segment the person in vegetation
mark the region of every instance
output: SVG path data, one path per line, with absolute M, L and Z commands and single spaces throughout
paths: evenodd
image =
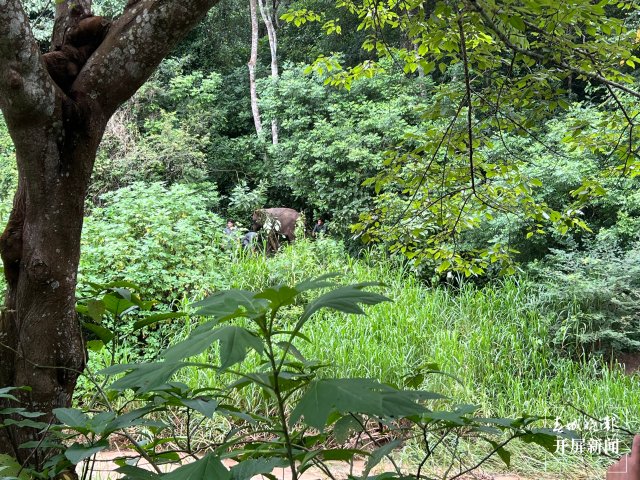
M 240 232 L 238 229 L 235 221 L 229 218 L 227 221 L 226 227 L 223 231 L 227 238 L 226 243 L 226 248 L 233 250 L 236 248 L 239 242 Z
M 224 232 L 226 235 L 233 236 L 236 232 L 237 228 L 234 220 L 230 219 L 227 220 L 226 229 L 225 227 Z
M 636 435 L 633 440 L 632 448 L 630 453 L 622 457 L 615 463 L 608 468 L 606 475 L 606 480 L 640 480 L 640 435 Z
M 250 249 L 252 250 L 255 248 L 254 243 L 256 237 L 257 237 L 258 233 L 252 230 L 251 230 L 247 232 L 246 232 L 241 241 L 242 246 L 246 250 Z
M 313 237 L 317 237 L 320 235 L 326 235 L 327 233 L 327 227 L 322 218 L 318 218 L 317 222 L 312 231 L 312 235 Z

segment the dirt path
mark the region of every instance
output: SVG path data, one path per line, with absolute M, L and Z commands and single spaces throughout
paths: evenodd
M 114 471 L 118 467 L 113 461 L 124 456 L 134 456 L 133 452 L 119 451 L 108 451 L 106 452 L 101 452 L 97 455 L 93 471 L 92 480 L 114 480 L 122 477 Z M 527 477 L 514 474 L 504 474 L 486 473 L 481 471 L 462 477 L 466 480 L 544 480 L 540 477 Z M 331 470 L 337 479 L 343 479 L 347 477 L 351 471 L 349 465 L 342 462 L 328 462 L 331 466 Z M 322 471 L 314 467 L 308 470 L 301 476 L 301 480 L 327 480 L 328 478 Z M 280 480 L 291 480 L 291 474 L 289 470 L 279 468 L 271 472 Z M 361 460 L 354 462 L 353 470 L 353 474 L 358 475 L 364 470 L 365 462 Z M 379 466 L 371 473 L 381 473 L 388 469 L 383 466 Z M 137 465 L 143 468 L 151 469 L 147 463 L 143 461 Z M 230 468 L 236 462 L 230 461 L 223 461 Z M 255 480 L 268 480 L 260 475 L 253 478 Z M 173 468 L 167 467 L 166 472 Z M 553 479 L 554 477 L 544 477 L 548 479 Z M 80 473 L 81 465 L 78 466 Z M 563 478 L 561 477 L 555 477 L 557 479 Z

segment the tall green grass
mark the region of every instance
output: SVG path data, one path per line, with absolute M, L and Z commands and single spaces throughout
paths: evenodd
M 621 424 L 632 430 L 640 430 L 640 389 L 637 376 L 626 376 L 619 366 L 597 358 L 576 362 L 552 349 L 549 342 L 549 328 L 556 318 L 542 306 L 540 287 L 524 280 L 508 279 L 480 288 L 469 285 L 457 289 L 429 288 L 417 280 L 399 263 L 372 254 L 359 259 L 348 256 L 339 243 L 326 239 L 315 242 L 300 241 L 270 258 L 258 255 L 231 255 L 228 262 L 209 266 L 214 272 L 184 303 L 199 299 L 207 293 L 230 288 L 241 288 L 257 291 L 278 283 L 293 284 L 307 278 L 330 272 L 339 273 L 343 284 L 375 280 L 384 284 L 378 289 L 394 301 L 366 309 L 367 316 L 347 315 L 326 311 L 319 312 L 304 328 L 310 341 L 297 344 L 306 357 L 328 364 L 322 375 L 340 377 L 374 377 L 400 386 L 404 377 L 429 363 L 436 363 L 447 375 L 436 373 L 428 374 L 421 388 L 445 394 L 457 403 L 471 403 L 479 406 L 479 415 L 490 417 L 514 417 L 526 414 L 550 417 L 546 425 L 551 427 L 557 417 L 565 424 L 582 418 L 578 409 L 598 418 L 616 416 Z M 527 447 L 521 450 L 521 458 L 534 470 L 553 465 L 555 470 L 573 471 L 572 477 L 579 478 L 586 470 L 598 472 L 597 468 L 580 466 L 579 459 L 553 458 Z M 182 370 L 176 379 L 194 387 L 221 386 L 232 379 L 219 377 L 209 369 Z M 233 400 L 249 411 L 256 408 L 265 401 L 254 388 L 239 391 Z M 191 318 L 176 332 L 175 341 L 185 338 L 199 319 Z M 205 352 L 195 361 L 215 362 L 215 352 Z M 293 306 L 284 320 L 293 322 L 302 308 Z M 256 357 L 248 357 L 245 367 L 249 370 L 258 366 Z
M 208 291 L 229 288 L 246 288 L 256 291 L 277 283 L 293 284 L 303 279 L 329 272 L 340 273 L 342 282 L 378 281 L 384 284 L 379 290 L 394 301 L 366 309 L 367 316 L 347 315 L 322 312 L 304 327 L 311 342 L 298 345 L 305 355 L 327 363 L 326 375 L 345 377 L 375 377 L 394 384 L 401 384 L 402 378 L 426 363 L 435 362 L 442 371 L 455 377 L 436 374 L 428 375 L 422 388 L 443 392 L 457 401 L 478 404 L 483 415 L 509 417 L 526 413 L 571 421 L 580 417 L 574 407 L 600 418 L 615 415 L 626 425 L 638 426 L 640 418 L 640 387 L 637 377 L 626 376 L 618 366 L 612 366 L 597 358 L 579 362 L 563 357 L 548 345 L 549 327 L 554 320 L 553 312 L 544 312 L 537 287 L 525 281 L 510 279 L 481 288 L 467 285 L 459 289 L 429 288 L 418 281 L 402 266 L 389 260 L 355 259 L 345 254 L 340 245 L 329 239 L 318 242 L 301 241 L 271 258 L 260 256 L 239 257 L 226 265 L 218 283 L 203 288 Z

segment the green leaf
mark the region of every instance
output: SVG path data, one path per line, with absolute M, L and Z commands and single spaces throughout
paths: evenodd
M 527 443 L 533 443 L 537 444 L 541 446 L 551 453 L 555 453 L 557 446 L 557 436 L 552 435 L 547 433 L 533 433 L 525 435 L 520 438 Z
M 248 330 L 241 327 L 227 325 L 212 331 L 202 331 L 192 335 L 187 339 L 167 349 L 161 356 L 169 361 L 174 361 L 196 355 L 207 349 L 214 341 L 220 341 L 220 357 L 221 363 L 220 368 L 225 369 L 244 360 L 250 348 L 261 354 L 263 346 L 261 339 Z
M 192 399 L 181 399 L 181 403 L 186 406 L 201 413 L 208 418 L 212 418 L 217 409 L 218 405 L 217 401 L 213 399 L 199 398 Z
M 379 293 L 364 291 L 362 289 L 369 286 L 378 286 L 382 284 L 375 282 L 366 282 L 358 284 L 341 287 L 322 295 L 307 305 L 296 326 L 296 331 L 317 311 L 323 308 L 331 308 L 345 313 L 360 314 L 365 314 L 359 304 L 374 305 L 386 301 L 392 301 Z
M 94 324 L 86 322 L 82 322 L 83 327 L 97 335 L 100 340 L 105 344 L 109 343 L 115 336 L 113 332 L 106 328 L 99 325 Z
M 100 300 L 90 300 L 87 304 L 87 311 L 89 316 L 96 322 L 100 322 L 106 310 L 104 302 Z
M 6 387 L 0 388 L 0 398 L 3 398 L 15 401 L 19 401 L 18 400 L 14 395 L 8 393 L 14 390 L 31 391 L 31 387 L 18 387 L 8 386 L 10 387 Z
M 313 381 L 291 414 L 290 421 L 292 425 L 304 416 L 305 423 L 319 430 L 323 429 L 327 422 L 330 413 L 335 411 L 360 413 L 379 417 L 396 418 L 427 413 L 426 409 L 415 401 L 419 398 L 442 398 L 441 395 L 424 392 L 420 395 L 416 392 L 399 390 L 371 379 L 361 378 L 354 379 L 333 379 Z
M 149 315 L 138 321 L 134 323 L 133 330 L 135 331 L 140 329 L 144 327 L 158 322 L 163 320 L 170 319 L 185 317 L 187 313 L 183 312 L 168 312 L 162 313 Z
M 328 273 L 312 279 L 308 279 L 301 282 L 296 285 L 295 288 L 298 292 L 304 292 L 310 290 L 332 287 L 337 285 L 333 282 L 329 282 L 326 280 L 337 277 L 340 275 L 337 273 Z
M 87 348 L 87 349 L 91 351 L 98 352 L 104 348 L 105 346 L 104 342 L 101 340 L 90 340 L 86 342 Z
M 183 466 L 169 473 L 162 476 L 162 480 L 231 480 L 231 474 L 222 463 L 219 457 L 213 454 L 209 454 L 203 458 L 192 463 Z
M 509 24 L 515 28 L 520 31 L 524 31 L 525 29 L 525 25 L 523 20 L 521 16 L 513 15 L 508 17 Z
M 73 464 L 76 465 L 86 458 L 88 458 L 97 453 L 109 447 L 108 442 L 105 438 L 105 440 L 93 445 L 88 446 L 76 443 L 67 448 L 64 453 L 65 457 Z
M 148 363 L 137 365 L 130 365 L 120 366 L 131 370 L 130 372 L 110 385 L 111 390 L 123 391 L 130 388 L 138 393 L 145 393 L 164 385 L 176 371 L 186 365 L 184 362 L 156 362 L 154 363 Z M 109 372 L 115 371 L 110 368 L 102 371 Z
M 356 455 L 361 456 L 366 455 L 367 452 L 357 449 L 324 449 L 320 451 L 320 452 L 323 459 L 329 461 L 352 461 Z
M 394 440 L 373 451 L 370 456 L 365 466 L 365 468 L 362 474 L 362 478 L 368 478 L 370 471 L 383 460 L 385 456 L 389 455 L 394 449 L 399 447 L 403 442 L 400 440 Z
M 36 429 L 40 430 L 48 428 L 50 426 L 48 423 L 35 421 L 29 419 L 15 420 L 10 418 L 4 420 L 4 425 L 14 425 L 20 427 L 27 427 Z
M 155 473 L 142 468 L 129 465 L 122 465 L 114 471 L 126 476 L 124 478 L 127 480 L 157 480 L 159 477 L 159 475 Z
M 267 300 L 258 298 L 254 298 L 254 292 L 243 290 L 229 290 L 215 293 L 201 301 L 192 304 L 192 306 L 199 309 L 196 314 L 206 316 L 213 316 L 220 319 L 234 315 L 239 312 L 240 307 L 244 307 L 242 313 L 250 317 L 264 312 L 268 304 Z
M 273 469 L 286 467 L 289 463 L 283 458 L 276 457 L 272 458 L 267 458 L 249 459 L 243 460 L 238 464 L 233 466 L 230 470 L 232 480 L 249 480 L 258 475 L 267 474 L 271 473 Z
M 12 456 L 4 454 L 0 454 L 0 478 L 5 479 L 11 479 L 16 478 L 19 480 L 30 480 L 30 476 L 27 470 L 22 467 Z M 21 473 L 18 475 L 19 471 Z
M 353 415 L 349 414 L 340 418 L 334 425 L 333 430 L 333 434 L 337 443 L 342 444 L 348 440 L 352 433 L 362 431 L 362 424 Z
M 498 455 L 508 468 L 510 467 L 511 453 L 503 447 L 498 444 L 498 442 L 488 439 L 486 439 L 492 446 Z
M 294 288 L 289 287 L 285 285 L 283 285 L 276 287 L 267 289 L 255 295 L 254 298 L 259 299 L 265 299 L 269 301 L 271 310 L 275 310 L 283 306 L 291 305 L 294 301 L 299 292 Z
M 104 431 L 106 433 L 111 433 L 121 429 L 125 429 L 140 425 L 145 423 L 145 419 L 140 418 L 155 409 L 154 405 L 147 405 L 145 406 L 126 413 L 115 418 L 106 425 Z
M 139 307 L 129 300 L 124 298 L 122 298 L 118 295 L 112 293 L 104 296 L 102 300 L 107 311 L 116 317 L 120 316 L 125 315 L 138 308 Z
M 86 427 L 89 422 L 89 417 L 80 410 L 72 408 L 59 408 L 52 410 L 57 419 L 63 424 L 68 427 L 74 428 L 81 427 Z
M 44 415 L 44 413 L 38 412 L 32 412 L 28 411 L 24 408 L 20 407 L 13 408 L 7 408 L 0 410 L 0 415 L 5 415 L 18 414 L 23 417 L 30 418 L 36 418 Z

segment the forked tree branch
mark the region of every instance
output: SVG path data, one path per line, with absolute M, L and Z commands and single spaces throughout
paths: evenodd
M 109 118 L 121 104 L 133 95 L 152 73 L 164 57 L 168 55 L 179 41 L 202 19 L 218 0 L 141 0 L 125 10 L 124 14 L 111 25 L 108 35 L 83 68 L 71 89 L 71 97 L 79 99 L 91 99 L 99 105 L 105 118 Z

